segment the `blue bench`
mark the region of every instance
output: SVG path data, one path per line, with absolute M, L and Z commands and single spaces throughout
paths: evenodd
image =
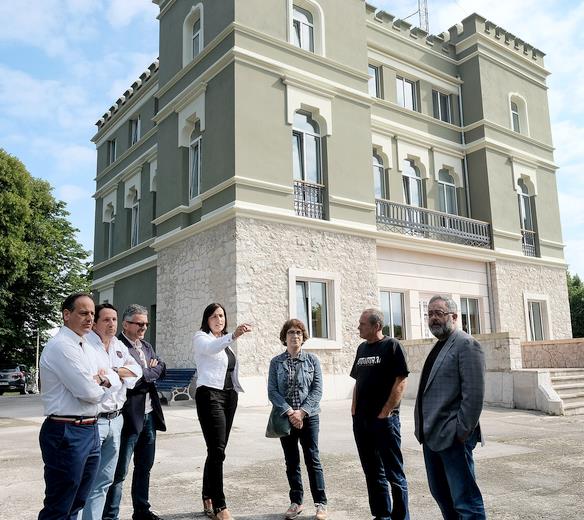
M 191 400 L 190 391 L 191 382 L 196 372 L 196 368 L 176 368 L 167 370 L 164 378 L 156 381 L 157 390 L 162 397 L 166 397 L 163 393 L 170 393 L 170 397 L 166 398 L 169 405 L 174 401 L 176 401 L 176 397 L 180 395 L 186 396 L 187 400 Z

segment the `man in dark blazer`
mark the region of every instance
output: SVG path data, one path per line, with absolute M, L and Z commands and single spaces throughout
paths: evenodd
M 482 495 L 476 482 L 472 452 L 481 436 L 479 418 L 483 407 L 485 367 L 484 353 L 480 344 L 471 336 L 457 328 L 457 305 L 449 296 L 438 295 L 431 298 L 428 309 L 428 326 L 438 340 L 426 360 L 421 375 L 415 407 L 415 436 L 422 445 L 428 481 L 431 493 L 441 509 L 443 518 L 447 520 L 473 520 L 486 519 Z
M 159 516 L 150 509 L 149 496 L 150 472 L 154 462 L 155 453 L 156 431 L 167 431 L 159 397 L 154 382 L 165 375 L 166 365 L 156 354 L 152 346 L 143 339 L 148 325 L 148 310 L 136 303 L 128 307 L 123 315 L 123 331 L 118 337 L 128 347 L 128 351 L 142 367 L 143 375 L 133 389 L 127 391 L 127 399 L 122 410 L 124 420 L 119 457 L 113 482 L 109 490 L 102 518 L 104 520 L 118 520 L 123 485 L 132 456 L 134 454 L 134 468 L 132 486 L 133 520 L 159 520 Z

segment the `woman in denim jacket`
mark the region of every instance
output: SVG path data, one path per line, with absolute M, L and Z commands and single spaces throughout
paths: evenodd
M 270 363 L 268 385 L 268 396 L 271 402 L 282 415 L 287 415 L 291 425 L 291 434 L 280 439 L 283 448 L 286 465 L 286 472 L 290 488 L 289 496 L 291 504 L 285 514 L 286 519 L 295 519 L 303 511 L 303 489 L 301 475 L 298 441 L 302 447 L 312 495 L 316 508 L 315 520 L 327 519 L 326 506 L 327 500 L 325 490 L 324 476 L 319 454 L 318 445 L 320 402 L 322 395 L 322 373 L 319 360 L 314 354 L 302 351 L 302 345 L 308 338 L 306 328 L 300 320 L 292 319 L 285 322 L 280 333 L 280 340 L 286 348 L 285 352 L 274 357 Z

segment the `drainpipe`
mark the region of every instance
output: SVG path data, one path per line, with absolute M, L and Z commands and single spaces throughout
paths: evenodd
M 470 196 L 468 176 L 468 168 L 466 150 L 465 151 L 466 145 L 464 131 L 464 123 L 463 108 L 461 86 L 459 83 L 458 88 L 458 99 L 459 109 L 461 128 L 461 143 L 463 147 L 464 152 L 463 161 L 463 172 L 465 188 L 465 196 L 467 215 L 468 218 L 471 218 L 471 213 Z M 460 80 L 460 76 L 456 78 Z

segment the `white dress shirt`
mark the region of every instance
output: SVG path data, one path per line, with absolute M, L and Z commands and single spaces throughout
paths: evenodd
M 139 355 L 143 368 L 148 368 L 148 362 L 142 349 L 142 344 L 140 339 L 133 341 L 126 335 L 122 332 L 124 336 L 129 342 L 135 348 Z M 145 399 L 145 414 L 152 412 L 153 408 L 151 399 L 149 394 L 146 392 Z
M 140 377 L 142 377 L 142 368 L 130 354 L 126 346 L 119 340 L 115 336 L 111 338 L 108 351 L 97 333 L 91 331 L 85 337 L 89 345 L 93 348 L 99 369 L 107 369 L 106 377 L 114 379 L 117 377 L 117 373 L 111 369 L 115 368 L 126 367 L 137 376 L 131 377 L 121 378 L 121 384 L 118 390 L 112 391 L 110 397 L 99 404 L 98 412 L 111 412 L 121 409 L 126 399 L 126 391 L 133 388 Z
M 224 387 L 228 363 L 228 357 L 225 351 L 225 347 L 231 350 L 231 344 L 235 341 L 230 333 L 218 338 L 212 334 L 199 330 L 194 335 L 193 342 L 195 363 L 197 370 L 197 376 L 196 387 L 203 386 L 218 389 L 223 389 Z M 243 392 L 238 376 L 238 362 L 236 357 L 236 362 L 232 377 L 233 387 L 238 392 Z
M 40 375 L 43 405 L 45 415 L 59 415 L 92 417 L 97 415 L 99 404 L 109 399 L 111 395 L 121 384 L 117 375 L 110 380 L 112 388 L 101 387 L 92 377 L 97 374 L 97 361 L 93 352 L 93 347 L 89 346 L 84 337 L 79 336 L 66 326 L 62 326 L 57 334 L 49 340 L 43 350 L 40 360 Z

